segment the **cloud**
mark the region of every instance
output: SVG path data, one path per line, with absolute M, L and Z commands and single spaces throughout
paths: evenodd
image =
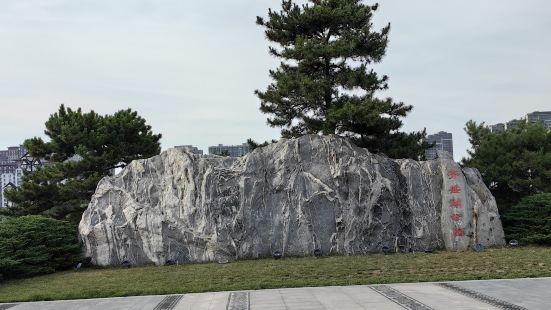
M 163 148 L 184 144 L 193 144 L 203 148 L 220 143 L 237 144 L 251 137 L 261 141 L 277 137 L 279 131 L 265 126 L 266 117 L 258 111 L 259 102 L 252 91 L 264 88 L 269 84 L 268 70 L 276 66 L 277 61 L 269 56 L 262 29 L 254 24 L 256 15 L 265 15 L 269 7 L 275 8 L 277 2 L 265 0 L 170 1 L 136 0 L 131 1 L 5 0 L 0 5 L 0 69 L 0 107 L 2 114 L 0 146 L 18 144 L 26 138 L 42 134 L 44 121 L 61 103 L 106 114 L 128 107 L 135 109 L 153 125 L 154 130 L 163 134 Z M 493 123 L 518 117 L 534 110 L 549 110 L 551 69 L 548 57 L 551 52 L 551 38 L 546 34 L 551 25 L 551 4 L 538 0 L 523 2 L 483 1 L 443 2 L 424 1 L 390 1 L 382 3 L 374 21 L 381 26 L 391 21 L 392 27 L 387 57 L 375 69 L 390 76 L 390 90 L 381 94 L 414 105 L 415 109 L 405 122 L 407 130 L 449 131 L 455 134 L 456 160 L 463 156 L 468 145 L 462 129 L 468 119 Z

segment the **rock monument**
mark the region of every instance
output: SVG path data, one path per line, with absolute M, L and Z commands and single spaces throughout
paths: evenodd
M 495 200 L 475 169 L 463 169 L 443 152 L 437 160 L 421 162 L 410 160 L 394 160 L 355 146 L 346 139 L 336 136 L 307 135 L 296 139 L 284 139 L 239 158 L 195 155 L 181 150 L 171 149 L 149 159 L 134 161 L 116 176 L 103 178 L 79 224 L 80 235 L 85 247 L 85 253 L 98 265 L 118 265 L 125 261 L 134 264 L 178 262 L 183 263 L 267 257 L 277 250 L 285 256 L 307 256 L 320 251 L 323 255 L 340 254 L 347 255 L 380 252 L 383 248 L 393 251 L 421 251 L 438 249 L 465 250 L 476 244 L 491 246 L 504 244 L 504 235 Z

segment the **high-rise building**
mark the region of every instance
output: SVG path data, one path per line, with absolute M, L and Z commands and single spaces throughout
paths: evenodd
M 183 145 L 179 146 L 175 146 L 174 148 L 182 150 L 189 152 L 193 154 L 199 155 L 203 155 L 203 150 L 201 150 L 194 146 L 190 145 Z
M 28 152 L 23 146 L 15 146 L 10 148 L 9 146 L 7 150 L 0 150 L 0 208 L 8 206 L 8 202 L 4 196 L 4 190 L 10 187 L 17 187 L 20 185 L 22 176 L 23 174 L 22 170 L 19 166 L 18 160 Z
M 209 154 L 222 155 L 227 155 L 231 157 L 238 157 L 243 156 L 250 152 L 250 149 L 247 143 L 243 143 L 242 145 L 224 145 L 220 144 L 217 146 L 212 146 L 208 148 Z
M 9 201 L 5 198 L 4 191 L 10 188 L 18 187 L 20 186 L 23 173 L 22 169 L 18 168 L 12 173 L 4 173 L 0 174 L 0 190 L 1 188 L 0 197 L 0 208 L 4 208 L 9 206 Z
M 438 157 L 437 153 L 439 150 L 448 152 L 453 158 L 453 138 L 452 134 L 447 132 L 442 131 L 435 134 L 427 136 L 427 142 L 434 143 L 433 147 L 425 151 L 425 156 L 427 160 L 432 160 Z
M 0 174 L 5 173 L 15 173 L 15 171 L 18 167 L 18 160 L 28 152 L 23 146 L 13 146 L 15 147 L 10 147 L 6 150 L 0 150 Z

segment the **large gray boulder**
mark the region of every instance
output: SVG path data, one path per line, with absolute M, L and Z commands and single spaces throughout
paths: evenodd
M 385 246 L 391 250 L 418 251 L 439 249 L 464 250 L 475 244 L 492 246 L 504 244 L 504 236 L 495 200 L 475 169 L 462 169 L 443 152 L 437 160 L 422 162 L 410 160 L 394 160 L 355 146 L 346 139 L 335 136 L 308 135 L 295 139 L 284 139 L 239 158 L 195 155 L 181 150 L 171 149 L 149 159 L 134 161 L 115 177 L 106 177 L 100 182 L 88 208 L 84 213 L 79 228 L 86 254 L 98 265 L 117 265 L 126 260 L 133 264 L 177 262 L 181 263 L 265 257 L 277 250 L 288 256 L 308 256 L 318 249 L 324 254 L 363 254 L 380 251 Z

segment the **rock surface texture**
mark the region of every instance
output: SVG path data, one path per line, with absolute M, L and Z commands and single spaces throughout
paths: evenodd
M 150 159 L 134 161 L 119 174 L 102 179 L 78 227 L 87 254 L 98 265 L 118 265 L 125 261 L 135 264 L 176 262 L 183 263 L 265 257 L 278 250 L 285 256 L 309 256 L 319 249 L 324 254 L 364 254 L 384 250 L 419 251 L 438 249 L 464 250 L 475 244 L 490 246 L 504 244 L 504 236 L 495 200 L 475 169 L 462 169 L 444 153 L 435 161 L 394 160 L 352 145 L 348 140 L 335 136 L 308 135 L 300 138 L 280 141 L 239 158 L 194 155 L 181 150 L 171 149 Z

